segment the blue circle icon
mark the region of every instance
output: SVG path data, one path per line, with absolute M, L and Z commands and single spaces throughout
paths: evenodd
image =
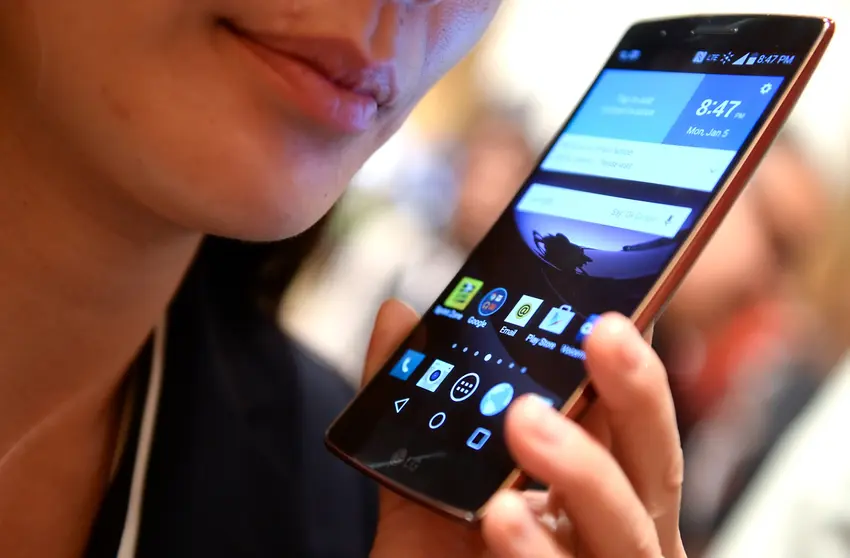
M 486 317 L 494 314 L 502 308 L 507 300 L 508 292 L 503 288 L 496 288 L 489 292 L 480 302 L 478 310 L 479 314 Z
M 501 383 L 490 389 L 484 396 L 480 404 L 480 411 L 482 415 L 489 417 L 497 415 L 505 410 L 511 402 L 514 396 L 514 389 L 512 385 L 508 383 Z

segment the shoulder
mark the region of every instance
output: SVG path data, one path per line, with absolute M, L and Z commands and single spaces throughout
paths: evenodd
M 360 475 L 332 457 L 323 447 L 323 431 L 353 395 L 353 389 L 334 371 L 281 332 L 274 320 L 252 311 L 236 311 L 214 297 L 222 293 L 190 277 L 190 286 L 177 298 L 170 321 L 165 377 L 146 491 L 140 555 L 162 555 L 352 557 L 366 555 L 371 545 L 377 513 L 377 489 Z

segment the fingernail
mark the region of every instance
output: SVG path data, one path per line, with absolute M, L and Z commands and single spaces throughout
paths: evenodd
M 522 409 L 525 418 L 539 436 L 543 438 L 551 438 L 557 436 L 558 428 L 561 417 L 552 407 L 548 401 L 536 395 L 530 395 L 527 399 Z
M 641 369 L 646 361 L 648 345 L 632 322 L 625 318 L 618 318 L 617 322 L 612 327 L 611 332 L 618 340 L 619 355 L 622 361 L 623 367 L 627 372 L 636 371 Z

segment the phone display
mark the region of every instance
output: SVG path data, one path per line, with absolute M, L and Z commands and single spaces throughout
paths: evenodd
M 765 128 L 780 121 L 779 105 L 786 114 L 794 96 L 789 90 L 814 63 L 812 54 L 831 26 L 816 18 L 738 16 L 643 22 L 630 30 L 513 201 L 397 353 L 328 431 L 328 444 L 334 452 L 398 491 L 458 517 L 471 519 L 516 468 L 503 441 L 504 412 L 513 400 L 526 393 L 537 393 L 559 409 L 573 404 L 586 383 L 582 344 L 601 314 L 613 310 L 634 317 L 659 310 L 658 292 L 673 292 L 671 269 L 678 265 L 712 212 L 727 208 L 734 196 L 721 206 L 718 199 L 733 180 L 745 180 L 740 167 L 757 139 L 767 142 Z

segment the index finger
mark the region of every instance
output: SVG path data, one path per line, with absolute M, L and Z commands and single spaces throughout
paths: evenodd
M 683 471 L 683 459 L 674 406 L 665 369 L 658 357 L 634 326 L 630 320 L 618 314 L 607 314 L 596 325 L 586 344 L 587 368 L 601 405 L 605 408 L 614 453 L 651 517 L 655 520 L 662 547 L 667 557 L 683 556 L 678 527 Z

